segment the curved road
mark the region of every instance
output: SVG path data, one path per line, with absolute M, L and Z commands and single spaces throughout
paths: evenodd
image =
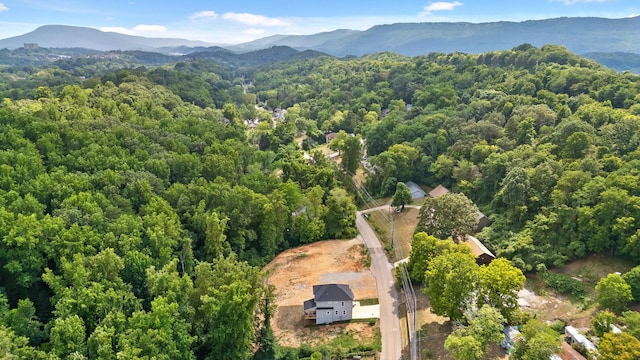
M 401 359 L 402 346 L 402 337 L 400 325 L 398 306 L 399 304 L 399 296 L 394 285 L 394 279 L 392 273 L 393 266 L 389 262 L 378 238 L 360 212 L 356 213 L 356 225 L 362 239 L 369 251 L 371 259 L 371 270 L 376 280 L 380 309 L 380 327 L 382 342 L 382 360 L 397 360 Z M 369 209 L 368 211 L 376 209 Z

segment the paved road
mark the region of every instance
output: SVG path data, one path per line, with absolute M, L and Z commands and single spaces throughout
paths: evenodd
M 357 212 L 356 224 L 362 239 L 369 251 L 371 258 L 371 270 L 376 280 L 380 309 L 380 326 L 382 341 L 382 360 L 398 360 L 401 358 L 402 346 L 402 337 L 400 325 L 398 306 L 399 304 L 399 296 L 394 286 L 394 279 L 391 271 L 393 267 L 388 261 L 380 242 L 375 234 L 360 212 Z

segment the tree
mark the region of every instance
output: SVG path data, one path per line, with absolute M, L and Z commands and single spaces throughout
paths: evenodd
M 585 132 L 577 132 L 572 134 L 567 138 L 565 146 L 562 152 L 563 157 L 571 159 L 577 159 L 581 158 L 585 155 L 585 151 L 591 146 L 591 138 L 589 134 Z
M 497 343 L 504 338 L 503 332 L 505 319 L 497 310 L 485 304 L 476 312 L 471 311 L 465 314 L 469 326 L 458 328 L 450 335 L 446 338 L 445 347 L 452 355 L 456 359 L 481 359 L 487 351 L 488 344 L 493 343 Z
M 446 339 L 444 344 L 445 348 L 455 360 L 480 360 L 484 355 L 481 344 L 473 335 L 463 335 L 467 332 L 460 332 L 457 330 L 450 334 Z
M 592 320 L 592 327 L 596 336 L 601 337 L 606 333 L 611 332 L 611 325 L 615 323 L 616 319 L 615 314 L 609 311 L 604 310 L 599 312 Z
M 596 302 L 604 308 L 606 308 L 618 313 L 625 309 L 627 305 L 633 298 L 631 291 L 631 288 L 620 275 L 613 273 L 599 281 L 595 288 L 596 292 Z
M 640 340 L 624 332 L 616 334 L 609 332 L 604 335 L 598 347 L 599 355 L 598 359 L 603 360 L 634 360 L 640 358 Z
M 481 343 L 484 351 L 486 351 L 487 346 L 492 343 L 496 344 L 500 342 L 504 336 L 503 332 L 506 319 L 501 315 L 499 310 L 495 308 L 485 304 L 476 312 L 470 312 L 465 315 L 469 324 L 468 329 L 472 335 Z
M 356 208 L 350 195 L 343 188 L 334 188 L 329 193 L 329 195 L 326 201 L 327 211 L 325 215 L 325 221 L 327 234 L 330 238 L 341 239 L 356 237 L 357 231 L 355 225 L 355 218 Z
M 476 230 L 478 223 L 478 208 L 463 194 L 459 193 L 450 193 L 434 198 L 427 198 L 420 210 L 420 219 L 415 232 L 419 232 L 423 231 L 438 238 L 443 239 L 450 237 L 455 241 L 459 241 L 467 234 L 471 234 Z
M 508 171 L 502 183 L 502 186 L 497 195 L 497 198 L 501 199 L 506 206 L 509 212 L 511 221 L 515 222 L 519 221 L 521 217 L 527 210 L 526 205 L 529 198 L 529 193 L 531 190 L 529 176 L 525 169 L 521 167 L 514 167 Z
M 67 358 L 72 355 L 85 355 L 86 350 L 85 337 L 86 332 L 83 320 L 76 315 L 64 318 L 56 318 L 51 329 L 50 338 L 51 352 L 61 358 Z
M 518 360 L 548 360 L 551 356 L 559 351 L 561 339 L 556 332 L 541 321 L 536 319 L 530 319 L 523 327 L 521 333 L 521 338 L 515 343 L 515 350 L 512 354 L 512 358 Z
M 626 311 L 622 313 L 621 321 L 626 327 L 626 331 L 635 337 L 640 339 L 640 313 L 635 311 Z
M 398 207 L 396 206 L 401 206 L 401 210 L 404 210 L 405 205 L 412 203 L 412 196 L 411 191 L 406 184 L 402 182 L 398 182 L 396 185 L 396 190 L 392 201 L 391 206 Z
M 249 358 L 252 352 L 252 343 L 255 337 L 254 315 L 256 311 L 256 307 L 262 291 L 262 277 L 258 268 L 249 266 L 246 262 L 239 261 L 232 255 L 227 258 L 219 257 L 214 263 L 200 262 L 195 269 L 195 293 L 193 297 L 193 305 L 196 310 L 196 316 L 193 324 L 195 333 L 198 338 L 196 344 L 196 354 L 199 358 L 208 359 L 221 359 L 225 360 Z
M 475 257 L 468 253 L 454 252 L 435 257 L 431 262 L 426 273 L 426 278 L 428 285 L 425 292 L 430 296 L 432 309 L 435 314 L 448 317 L 452 320 L 459 320 L 463 318 L 463 313 L 469 306 L 473 300 L 473 292 L 477 288 L 478 278 L 478 266 L 475 261 Z
M 504 258 L 497 258 L 489 264 L 485 266 L 481 266 L 479 273 L 480 284 L 478 292 L 478 305 L 487 304 L 497 309 L 506 319 L 511 320 L 515 312 L 518 308 L 518 292 L 523 289 L 524 285 L 526 279 L 521 270 L 512 265 L 510 261 Z
M 410 258 L 407 266 L 412 280 L 425 284 L 427 283 L 426 272 L 431 262 L 435 257 L 446 253 L 459 252 L 469 253 L 472 251 L 468 246 L 455 244 L 452 240 L 441 240 L 433 236 L 428 235 L 424 232 L 419 232 L 414 235 L 412 243 Z
M 124 349 L 125 354 L 119 354 L 128 357 L 135 354 L 135 357 L 164 360 L 174 359 L 189 360 L 194 359 L 194 355 L 191 349 L 191 345 L 195 338 L 189 334 L 190 324 L 180 317 L 178 310 L 179 305 L 174 302 L 168 302 L 166 298 L 160 296 L 152 301 L 150 312 L 141 311 L 133 313 L 128 320 L 127 329 L 119 338 L 120 347 Z
M 340 130 L 332 141 L 328 145 L 330 149 L 340 152 L 342 158 L 341 165 L 343 169 L 349 173 L 353 174 L 358 169 L 361 153 L 361 139 L 360 135 L 354 136 L 347 134 L 344 130 Z
M 634 301 L 640 302 L 640 266 L 636 266 L 621 276 L 625 281 L 631 288 L 632 295 Z
M 266 285 L 260 303 L 258 307 L 259 313 L 255 321 L 255 325 L 258 330 L 258 336 L 256 340 L 258 348 L 253 357 L 254 360 L 274 360 L 277 358 L 278 348 L 277 340 L 271 327 L 271 320 L 275 312 L 276 307 L 275 300 L 275 287 L 272 285 Z

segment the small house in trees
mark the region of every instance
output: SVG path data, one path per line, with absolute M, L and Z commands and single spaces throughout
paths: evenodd
M 491 261 L 495 259 L 495 255 L 478 239 L 470 235 L 466 235 L 465 242 L 471 249 L 472 254 L 476 257 L 476 263 L 479 265 L 488 265 Z
M 404 184 L 410 189 L 413 201 L 414 200 L 423 198 L 426 196 L 426 192 L 418 185 L 412 181 L 408 181 Z
M 491 223 L 490 219 L 486 215 L 479 211 L 477 213 L 478 220 L 478 224 L 476 230 L 477 232 L 481 231 L 484 227 L 489 226 Z M 450 192 L 445 186 L 439 185 L 428 193 L 430 197 L 434 198 L 450 193 Z
M 564 341 L 562 341 L 561 346 L 562 347 L 558 355 L 561 360 L 588 360 L 570 345 Z
M 337 134 L 336 132 L 330 132 L 326 134 L 325 135 L 325 140 L 328 145 L 332 140 L 334 140 L 336 138 Z
M 438 197 L 449 193 L 450 191 L 445 187 L 441 185 L 438 185 L 438 186 L 429 192 L 429 196 L 433 198 L 437 198 Z
M 478 219 L 478 225 L 476 230 L 477 232 L 481 231 L 484 227 L 489 226 L 491 223 L 490 219 L 484 214 L 482 212 L 478 211 L 477 215 Z
M 565 326 L 565 335 L 564 340 L 569 344 L 576 347 L 581 348 L 585 351 L 592 354 L 597 352 L 597 347 L 589 340 L 575 328 L 572 326 Z
M 354 296 L 349 286 L 345 284 L 326 284 L 322 285 L 313 285 L 313 291 L 314 297 L 304 302 L 305 321 L 315 320 L 315 324 L 327 324 L 338 321 L 348 321 L 352 319 L 352 313 Z
M 512 350 L 519 339 L 521 339 L 521 334 L 517 327 L 511 326 L 506 326 L 504 330 L 505 338 L 500 342 L 500 346 L 509 354 L 513 351 Z

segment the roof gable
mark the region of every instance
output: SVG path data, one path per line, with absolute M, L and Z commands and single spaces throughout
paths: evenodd
M 466 244 L 468 244 L 471 248 L 472 252 L 476 257 L 480 256 L 484 254 L 489 256 L 493 258 L 495 258 L 495 256 L 492 252 L 488 250 L 484 244 L 479 240 L 473 236 L 467 235 L 466 238 Z
M 412 181 L 408 181 L 404 184 L 410 189 L 412 195 L 412 199 L 419 199 L 425 197 L 426 195 L 425 191 L 418 185 Z
M 314 285 L 313 288 L 314 298 L 316 303 L 320 302 L 335 301 L 352 301 L 354 298 L 353 293 L 347 284 L 325 284 L 323 285 Z
M 446 194 L 450 192 L 447 188 L 441 185 L 438 185 L 438 186 L 429 192 L 430 197 L 435 198 Z

